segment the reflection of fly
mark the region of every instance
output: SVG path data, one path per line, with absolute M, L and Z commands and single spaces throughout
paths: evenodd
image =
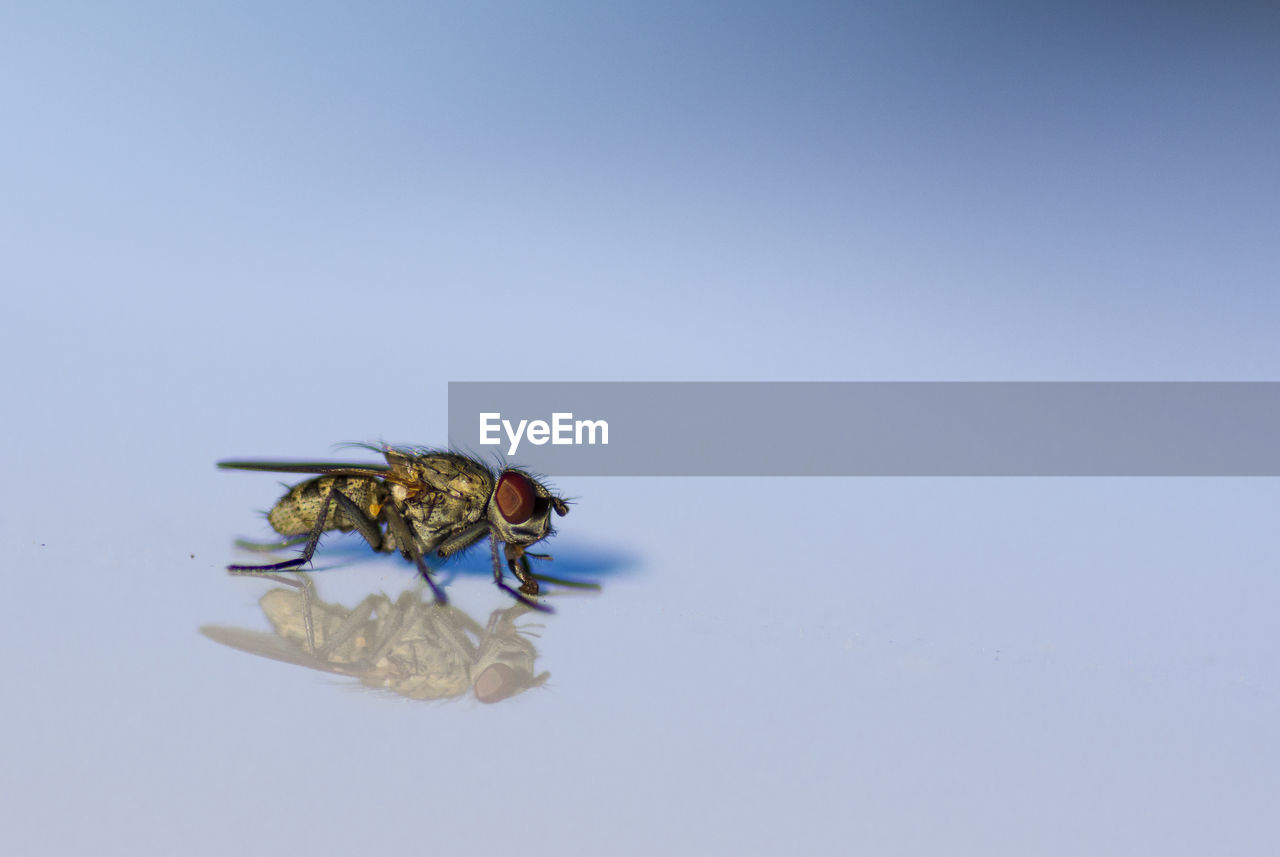
M 549 513 L 568 514 L 568 504 L 523 470 L 508 467 L 497 474 L 475 459 L 457 453 L 393 447 L 369 447 L 383 452 L 387 465 L 240 461 L 219 462 L 220 468 L 323 474 L 293 486 L 268 513 L 268 522 L 282 536 L 291 537 L 280 543 L 250 547 L 274 549 L 305 543 L 302 554 L 295 559 L 259 566 L 234 565 L 227 568 L 238 573 L 272 572 L 304 565 L 311 559 L 323 531 L 356 531 L 378 552 L 398 551 L 413 562 L 441 604 L 447 600 L 434 582 L 425 557 L 432 552 L 443 559 L 489 536 L 495 582 L 519 601 L 545 609 L 529 598 L 540 591 L 527 558 L 551 559 L 545 554 L 526 553 L 526 547 L 553 534 Z M 521 584 L 518 592 L 504 582 L 498 543 L 503 542 L 506 565 Z
M 220 643 L 269 658 L 359 679 L 366 686 L 386 689 L 413 699 L 445 699 L 471 691 L 480 702 L 495 703 L 545 683 L 550 673 L 534 671 L 537 652 L 529 637 L 537 635 L 515 622 L 530 609 L 521 603 L 493 612 L 485 626 L 452 605 L 433 607 L 414 592 L 404 592 L 394 601 L 382 594 L 370 594 L 353 609 L 317 599 L 310 579 L 300 574 L 298 581 L 266 575 L 293 588 L 272 588 L 259 602 L 275 633 L 263 633 L 241 628 L 206 626 L 200 632 Z

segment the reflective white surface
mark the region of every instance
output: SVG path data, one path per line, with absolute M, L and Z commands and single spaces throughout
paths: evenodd
M 490 706 L 467 694 L 429 702 L 221 645 L 198 632 L 207 625 L 272 632 L 257 600 L 277 584 L 226 576 L 235 537 L 266 537 L 260 515 L 280 494 L 272 475 L 215 471 L 223 457 L 328 457 L 337 441 L 442 442 L 448 380 L 977 380 L 1276 380 L 1277 121 L 1270 105 L 1275 19 L 1102 11 L 965 18 L 944 10 L 858 16 L 815 5 L 797 12 L 759 9 L 354 10 L 342 4 L 193 12 L 116 4 L 110 11 L 45 5 L 0 25 L 0 94 L 5 102 L 0 320 L 7 486 L 0 500 L 6 595 L 0 642 L 10 661 L 0 851 L 17 854 L 486 852 L 653 854 L 816 852 L 1038 854 L 1259 854 L 1278 838 L 1271 806 L 1280 788 L 1275 479 L 560 479 L 555 487 L 577 500 L 549 547 L 559 565 L 602 583 L 602 593 L 555 595 L 556 615 L 518 619 L 545 683 Z M 347 607 L 415 587 L 410 567 L 339 539 L 316 556 L 318 598 Z M 450 596 L 480 629 L 512 602 L 487 581 L 483 556 L 466 559 L 447 577 Z M 838 427 L 818 426 L 786 444 L 838 443 Z

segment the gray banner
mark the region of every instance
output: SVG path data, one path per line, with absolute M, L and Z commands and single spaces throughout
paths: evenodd
M 1079 382 L 851 382 L 695 382 L 469 383 L 449 383 L 449 438 L 452 446 L 490 460 L 496 454 L 541 473 L 563 476 L 1280 476 L 1280 382 L 1105 383 Z

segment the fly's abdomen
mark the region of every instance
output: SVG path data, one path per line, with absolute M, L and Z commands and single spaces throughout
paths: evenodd
M 334 487 L 352 501 L 372 519 L 377 520 L 380 509 L 386 499 L 386 489 L 380 481 L 370 478 L 346 476 L 323 476 L 300 483 L 289 490 L 268 513 L 268 521 L 279 534 L 289 536 L 308 534 L 314 526 L 329 491 Z M 322 529 L 348 532 L 356 529 L 355 523 L 341 508 L 336 500 L 331 500 Z

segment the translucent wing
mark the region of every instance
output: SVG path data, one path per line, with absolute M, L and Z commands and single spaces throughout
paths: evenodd
M 368 477 L 381 478 L 391 471 L 390 466 L 378 464 L 362 464 L 323 462 L 255 461 L 223 461 L 216 463 L 219 469 L 235 469 L 256 471 Z
M 224 626 L 201 626 L 198 631 L 206 637 L 224 645 L 250 653 L 282 662 L 342 675 L 355 675 L 355 671 L 337 666 L 313 655 L 274 634 Z

